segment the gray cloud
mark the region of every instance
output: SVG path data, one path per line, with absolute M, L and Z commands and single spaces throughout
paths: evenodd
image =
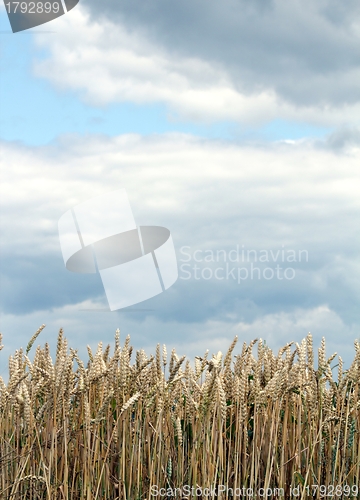
M 346 151 L 355 147 L 360 147 L 360 129 L 357 127 L 342 127 L 330 134 L 325 143 L 325 144 L 320 141 L 318 145 L 327 147 L 335 151 Z
M 3 209 L 7 215 L 3 225 L 3 254 L 2 281 L 3 285 L 2 314 L 30 315 L 40 310 L 59 309 L 88 300 L 104 302 L 104 294 L 98 277 L 72 274 L 63 267 L 57 231 L 57 220 L 69 208 L 96 195 L 121 187 L 126 187 L 137 223 L 144 225 L 156 223 L 171 229 L 178 256 L 179 268 L 184 262 L 181 247 L 188 246 L 188 252 L 225 250 L 227 254 L 238 245 L 247 249 L 279 252 L 282 248 L 308 251 L 308 261 L 289 263 L 279 262 L 281 267 L 294 267 L 297 277 L 291 281 L 259 278 L 237 281 L 237 272 L 226 280 L 198 278 L 193 274 L 189 280 L 180 279 L 169 291 L 146 302 L 143 307 L 153 309 L 138 316 L 164 322 L 174 321 L 184 325 L 209 321 L 252 323 L 265 315 L 290 314 L 297 308 L 313 310 L 325 304 L 347 325 L 360 324 L 358 281 L 359 277 L 357 236 L 358 202 L 358 153 L 344 154 L 318 148 L 307 142 L 268 145 L 262 148 L 198 140 L 185 135 L 170 135 L 145 138 L 131 135 L 112 138 L 68 138 L 46 147 L 30 148 L 3 143 L 4 158 L 8 169 L 3 171 Z M 222 259 L 214 263 L 200 262 L 199 268 L 226 267 Z M 277 262 L 254 262 L 255 266 L 275 268 Z M 250 262 L 239 262 L 234 267 L 250 267 Z M 23 173 L 31 172 L 31 182 Z
M 207 0 L 172 2 L 161 0 L 154 2 L 144 2 L 140 0 L 110 0 L 105 3 L 89 0 L 88 4 L 94 19 L 104 16 L 113 21 L 117 19 L 125 26 L 145 33 L 150 39 L 166 48 L 175 57 L 197 57 L 225 69 L 231 76 L 233 83 L 238 90 L 250 94 L 266 89 L 271 89 L 284 99 L 300 106 L 322 106 L 354 103 L 359 101 L 360 57 L 359 28 L 356 22 L 360 14 L 360 4 L 354 0 L 342 5 L 332 0 L 291 2 L 280 0 L 269 2 L 249 2 L 245 0 L 226 0 L 222 2 Z

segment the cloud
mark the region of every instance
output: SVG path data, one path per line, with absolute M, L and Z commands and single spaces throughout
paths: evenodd
M 141 225 L 161 225 L 171 229 L 180 266 L 184 264 L 183 246 L 192 255 L 191 266 L 200 265 L 200 271 L 191 271 L 190 277 L 180 269 L 180 279 L 169 291 L 154 298 L 145 306 L 154 309 L 151 315 L 166 321 L 174 320 L 180 323 L 228 320 L 251 322 L 262 315 L 292 311 L 295 307 L 313 308 L 325 303 L 348 324 L 359 322 L 359 293 L 357 285 L 359 274 L 357 236 L 359 168 L 359 150 L 356 146 L 343 153 L 320 148 L 311 142 L 277 143 L 262 147 L 201 140 L 187 135 L 170 134 L 144 138 L 133 134 L 110 138 L 101 136 L 65 137 L 50 145 L 37 148 L 2 142 L 3 160 L 1 209 L 4 214 L 2 245 L 2 281 L 8 291 L 1 297 L 4 314 L 27 314 L 37 310 L 59 308 L 88 299 L 98 299 L 104 294 L 98 276 L 74 274 L 64 270 L 56 225 L 61 215 L 73 206 L 94 196 L 122 187 L 126 188 L 136 221 Z M 196 262 L 194 251 L 222 251 L 228 254 L 238 247 L 248 250 L 278 253 L 278 261 L 261 262 L 252 255 L 244 262 Z M 277 266 L 294 268 L 294 279 L 268 278 Z M 305 251 L 309 258 L 290 262 L 281 258 L 281 250 Z M 250 273 L 251 264 L 260 269 L 239 282 L 238 267 Z M 222 266 L 219 279 L 207 275 Z M 237 269 L 228 274 L 226 264 Z
M 360 127 L 343 127 L 338 129 L 328 136 L 325 146 L 329 147 L 335 151 L 345 151 L 352 148 L 360 146 Z
M 51 37 L 36 34 L 37 46 L 48 51 L 48 55 L 36 61 L 34 67 L 35 74 L 49 80 L 60 89 L 74 89 L 84 99 L 93 105 L 103 106 L 115 102 L 129 101 L 138 103 L 161 102 L 167 105 L 170 113 L 176 117 L 197 122 L 230 121 L 251 124 L 265 123 L 276 118 L 297 121 L 306 121 L 315 125 L 338 126 L 360 122 L 359 88 L 360 68 L 359 28 L 343 14 L 342 23 L 337 23 L 327 17 L 325 6 L 317 7 L 306 1 L 307 10 L 300 2 L 290 3 L 280 0 L 266 8 L 250 7 L 242 2 L 221 4 L 213 1 L 202 3 L 202 16 L 193 2 L 171 3 L 171 9 L 158 1 L 150 10 L 142 3 L 134 2 L 140 9 L 135 13 L 130 3 L 116 3 L 115 13 L 108 7 L 101 6 L 108 18 L 97 16 L 97 8 L 92 4 L 92 16 L 82 7 L 55 21 L 58 34 Z M 153 22 L 153 30 L 145 19 L 145 11 Z
M 340 158 L 330 150 L 320 150 L 310 142 L 277 143 L 263 146 L 208 141 L 181 134 L 169 134 L 147 137 L 129 134 L 111 138 L 103 136 L 67 136 L 48 146 L 32 147 L 6 142 L 2 143 L 4 166 L 2 173 L 2 208 L 8 215 L 4 218 L 5 250 L 11 254 L 16 248 L 34 255 L 45 252 L 54 254 L 59 250 L 56 223 L 62 213 L 76 204 L 98 194 L 123 186 L 127 189 L 136 219 L 146 223 L 158 219 L 168 227 L 171 220 L 177 237 L 184 239 L 190 228 L 198 231 L 190 237 L 199 245 L 211 239 L 212 228 L 216 227 L 217 233 L 212 238 L 228 245 L 251 235 L 252 244 L 259 247 L 265 242 L 274 246 L 281 241 L 288 245 L 312 246 L 327 252 L 323 241 L 329 241 L 331 251 L 349 248 L 354 235 L 351 229 L 358 208 L 359 148 L 354 146 Z M 331 230 L 335 226 L 338 232 L 337 240 L 330 236 Z

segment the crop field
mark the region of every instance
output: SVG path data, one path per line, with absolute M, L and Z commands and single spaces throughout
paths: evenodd
M 240 498 L 342 498 L 360 498 L 360 343 L 355 341 L 354 359 L 346 371 L 339 355 L 326 356 L 324 338 L 315 356 L 311 334 L 300 343 L 290 342 L 275 353 L 260 338 L 238 347 L 236 336 L 226 353 L 202 354 L 191 361 L 159 345 L 150 357 L 142 350 L 134 352 L 128 336 L 121 344 L 118 330 L 113 348 L 99 344 L 95 353 L 88 346 L 88 360 L 83 361 L 69 345 L 61 329 L 58 336 L 56 360 L 51 359 L 49 345 L 33 347 L 44 325 L 34 335 L 25 350 L 19 349 L 9 358 L 9 379 L 6 384 L 0 377 L 0 498 L 15 500 L 33 499 L 74 500 L 205 498 L 223 499 Z

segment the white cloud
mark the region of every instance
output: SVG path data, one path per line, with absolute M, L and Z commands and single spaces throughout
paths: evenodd
M 271 84 L 253 87 L 252 92 L 239 90 L 243 85 L 222 66 L 197 57 L 182 57 L 149 40 L 145 35 L 118 22 L 114 23 L 108 20 L 92 21 L 84 8 L 78 7 L 70 14 L 54 21 L 57 34 L 53 36 L 36 35 L 37 45 L 50 52 L 49 56 L 35 62 L 35 74 L 48 79 L 59 88 L 76 90 L 89 103 L 101 106 L 112 103 L 129 101 L 141 104 L 157 102 L 165 103 L 171 112 L 182 118 L 199 122 L 208 122 L 222 120 L 231 120 L 242 123 L 254 124 L 281 118 L 286 120 L 303 121 L 318 125 L 339 126 L 348 123 L 360 123 L 360 103 L 342 104 L 295 105 L 276 92 Z M 351 79 L 360 79 L 360 69 L 351 69 Z M 316 75 L 318 86 L 323 75 Z M 344 78 L 350 79 L 347 72 Z
M 172 224 L 175 235 L 189 241 L 189 231 L 196 229 L 190 240 L 205 244 L 213 239 L 211 226 L 217 228 L 217 239 L 227 245 L 242 238 L 256 247 L 299 244 L 303 248 L 308 245 L 324 251 L 325 241 L 331 250 L 341 242 L 341 248 L 352 241 L 355 236 L 354 222 L 359 210 L 359 149 L 354 147 L 345 154 L 336 154 L 331 151 L 314 147 L 311 143 L 279 144 L 260 148 L 200 140 L 184 135 L 171 134 L 148 138 L 132 135 L 125 135 L 110 139 L 102 137 L 65 138 L 49 146 L 33 148 L 3 142 L 3 159 L 1 208 L 8 215 L 3 219 L 4 249 L 8 253 L 16 251 L 39 255 L 45 252 L 58 252 L 57 221 L 66 210 L 89 198 L 120 187 L 126 187 L 136 219 L 140 223 L 158 223 Z M 337 239 L 331 236 L 336 229 Z

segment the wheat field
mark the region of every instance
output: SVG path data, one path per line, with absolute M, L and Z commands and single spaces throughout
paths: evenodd
M 86 500 L 172 498 L 299 498 L 359 498 L 360 458 L 360 343 L 355 341 L 355 356 L 350 368 L 344 371 L 342 359 L 334 354 L 326 358 L 324 337 L 315 359 L 312 335 L 308 335 L 301 343 L 290 342 L 275 354 L 260 338 L 243 345 L 238 355 L 234 355 L 237 336 L 224 356 L 221 352 L 209 357 L 208 351 L 192 363 L 158 345 L 153 356 L 148 357 L 142 349 L 134 353 L 128 336 L 121 347 L 119 330 L 115 335 L 114 350 L 99 343 L 95 353 L 88 347 L 88 361 L 81 361 L 76 350 L 69 347 L 61 329 L 58 336 L 56 358 L 53 363 L 48 344 L 36 348 L 32 362 L 28 355 L 45 324 L 31 338 L 25 351 L 19 349 L 9 359 L 9 379 L 7 385 L 0 377 L 0 499 Z

